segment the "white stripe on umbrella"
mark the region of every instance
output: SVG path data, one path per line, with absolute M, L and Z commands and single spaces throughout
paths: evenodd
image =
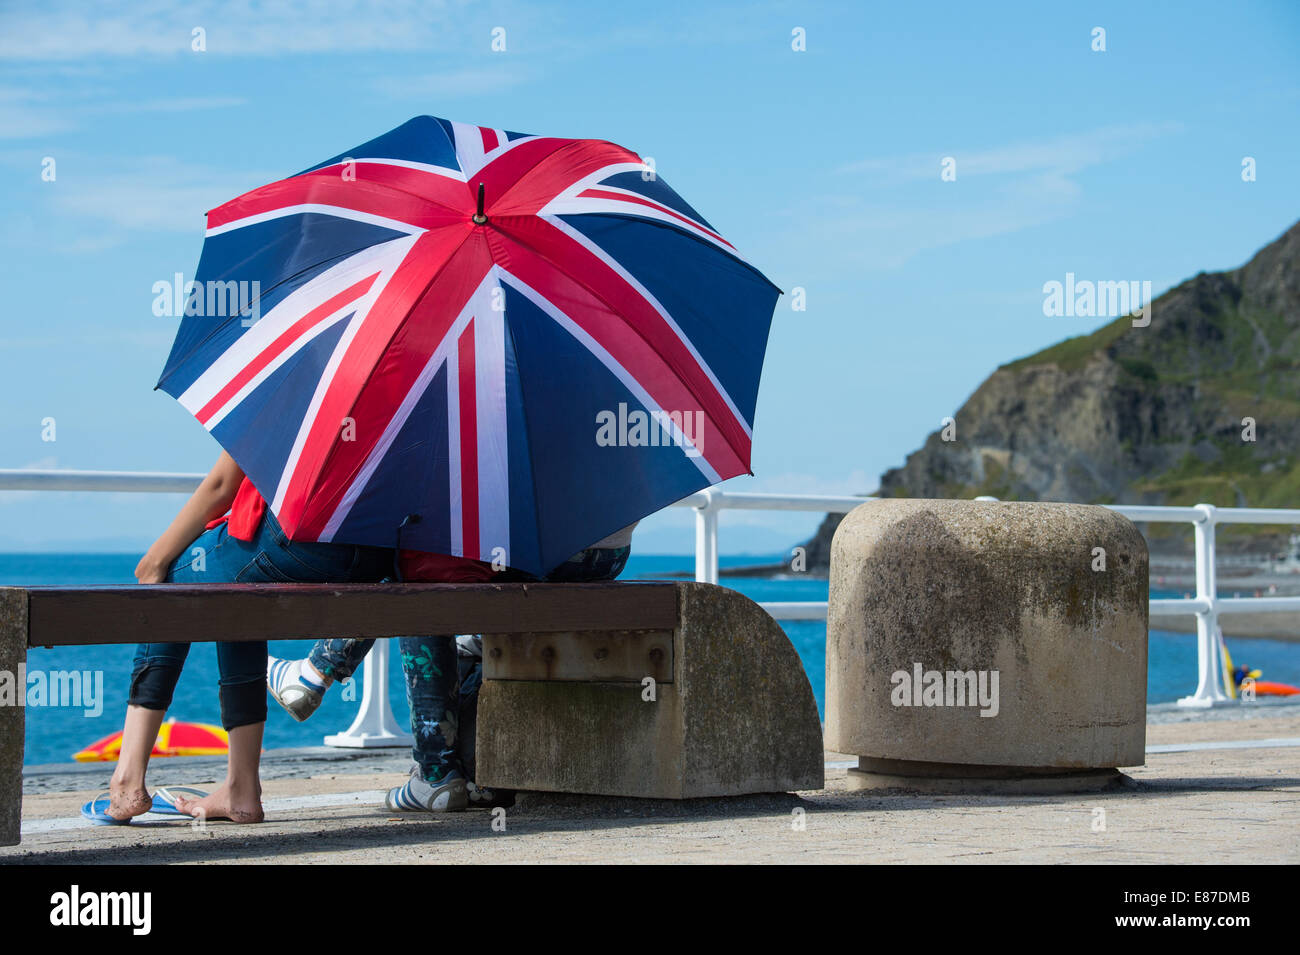
M 505 129 L 491 129 L 497 140 L 497 146 L 485 152 L 482 134 L 484 127 L 452 121 L 454 140 L 453 144 L 466 181 L 471 180 L 485 165 L 524 143 L 540 138 L 534 135 L 529 135 L 508 142 Z
M 723 240 L 704 224 L 686 214 L 670 208 L 645 195 L 620 187 L 602 184 L 604 180 L 620 174 L 654 172 L 653 168 L 643 163 L 618 163 L 605 166 L 568 186 L 539 210 L 538 215 L 615 213 L 621 215 L 633 215 L 664 222 L 679 228 L 693 228 L 692 234 L 710 243 L 741 261 L 748 263 L 733 246 Z M 581 197 L 581 193 L 589 189 L 619 193 L 630 197 L 627 203 L 608 198 Z M 654 202 L 655 206 L 647 206 L 644 202 Z
M 467 181 L 485 165 L 485 151 L 480 127 L 453 121 L 454 145 L 459 163 L 466 177 Z
M 479 559 L 491 561 L 493 548 L 502 547 L 509 561 L 510 498 L 509 493 L 507 420 L 505 374 L 504 303 L 496 273 L 501 270 L 494 266 L 488 277 L 492 284 L 484 283 L 474 295 L 478 471 Z
M 291 206 L 287 206 L 237 219 L 209 229 L 204 234 L 209 238 L 230 231 L 288 216 L 312 213 L 334 216 L 390 229 L 407 234 L 413 234 L 427 230 L 410 223 L 356 210 L 342 206 L 313 203 L 304 203 Z
M 340 169 L 348 162 L 355 164 L 373 164 L 400 167 L 443 176 L 463 183 L 467 179 L 461 170 L 407 160 L 402 160 L 385 157 L 351 157 L 313 171 L 317 173 L 327 169 Z
M 225 403 L 204 425 L 210 431 L 268 377 L 338 319 L 354 311 L 368 311 L 413 245 L 415 238 L 399 238 L 360 252 L 314 278 L 288 295 L 265 314 L 243 334 L 192 383 L 177 400 L 195 416 L 251 362 L 297 321 L 365 276 L 378 271 L 380 275 L 364 295 L 346 304 L 308 329 Z
M 315 423 L 318 411 L 334 379 L 335 373 L 352 343 L 364 327 L 374 302 L 378 300 L 379 292 L 372 288 L 376 295 L 348 326 L 340 337 L 319 379 L 288 456 L 270 505 L 274 513 L 281 514 L 285 497 L 292 483 L 305 443 Z M 396 256 L 392 265 L 376 284 L 386 286 L 406 259 L 408 253 L 416 240 L 412 238 L 396 240 L 381 245 L 394 246 L 393 253 L 400 253 L 400 257 Z M 398 243 L 405 243 L 404 248 Z M 341 421 L 337 426 L 342 427 Z
M 448 448 L 449 509 L 452 552 L 463 555 L 462 497 L 461 490 L 461 459 L 459 383 L 459 365 L 457 344 L 463 331 L 457 330 L 447 336 L 448 351 L 446 360 L 447 370 Z M 472 314 L 472 307 L 467 303 L 466 310 Z

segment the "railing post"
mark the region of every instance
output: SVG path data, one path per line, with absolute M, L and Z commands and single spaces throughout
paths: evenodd
M 358 714 L 349 728 L 342 733 L 326 736 L 323 741 L 326 746 L 352 748 L 409 747 L 413 742 L 412 736 L 397 725 L 390 708 L 388 689 L 389 657 L 390 648 L 388 639 L 378 639 L 364 662 L 362 697 Z
M 1217 615 L 1216 536 L 1217 509 L 1212 505 L 1199 504 L 1195 507 L 1203 516 L 1194 523 L 1195 545 L 1197 598 L 1205 603 L 1205 609 L 1197 612 L 1198 670 L 1198 684 L 1194 694 L 1177 700 L 1179 706 L 1205 708 L 1231 702 L 1222 686 L 1222 670 Z
M 706 499 L 705 504 L 696 507 L 696 570 L 695 579 L 700 582 L 716 584 L 718 580 L 718 545 L 717 541 L 718 523 L 718 495 L 710 489 L 702 492 Z

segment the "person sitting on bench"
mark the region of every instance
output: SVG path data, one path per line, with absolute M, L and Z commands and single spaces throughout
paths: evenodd
M 473 785 L 472 774 L 474 741 L 471 735 L 461 739 L 460 727 L 473 726 L 478 684 L 481 679 L 481 648 L 477 666 L 462 658 L 473 655 L 474 640 L 456 640 L 446 634 L 398 638 L 411 717 L 413 766 L 407 783 L 388 792 L 385 805 L 391 811 L 459 811 L 470 805 L 493 805 L 506 795 L 487 792 Z M 306 658 L 289 660 L 268 656 L 266 680 L 269 693 L 295 720 L 304 721 L 319 707 L 330 684 L 350 678 L 373 645 L 374 639 L 341 638 L 317 641 Z M 494 571 L 491 565 L 477 560 L 403 550 L 398 556 L 403 581 L 455 583 L 494 582 L 534 582 L 540 578 L 512 568 Z M 550 582 L 590 582 L 616 579 L 628 561 L 634 523 L 578 552 L 541 579 Z M 463 663 L 465 686 L 474 690 L 462 704 L 459 696 L 460 670 Z
M 170 525 L 137 564 L 135 575 L 140 584 L 261 583 L 283 582 L 314 583 L 378 582 L 392 572 L 394 549 L 289 540 L 261 496 L 230 455 L 225 451 Z M 232 641 L 216 643 L 222 727 L 230 733 L 227 779 L 208 797 L 178 802 L 181 811 L 211 819 L 225 818 L 237 822 L 261 822 L 259 763 L 267 706 L 262 686 L 267 647 L 266 641 Z M 98 824 L 122 824 L 153 807 L 144 782 L 150 755 L 190 648 L 188 642 L 140 643 L 134 661 L 119 759 L 111 780 L 107 805 L 92 802 L 84 813 Z

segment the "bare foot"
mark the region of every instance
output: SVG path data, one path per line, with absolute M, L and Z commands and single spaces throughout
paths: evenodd
M 110 802 L 107 814 L 115 819 L 125 820 L 147 812 L 152 808 L 152 798 L 143 786 L 122 784 L 112 781 L 109 788 Z
M 225 819 L 237 823 L 260 823 L 265 819 L 260 799 L 260 789 L 237 789 L 224 781 L 213 793 L 200 799 L 181 797 L 177 798 L 177 806 L 181 812 L 207 820 Z

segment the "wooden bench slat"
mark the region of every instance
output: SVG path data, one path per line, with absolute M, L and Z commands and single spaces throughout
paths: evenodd
M 677 590 L 671 581 L 570 584 L 232 584 L 73 588 L 43 587 L 27 589 L 29 604 L 28 646 L 43 646 L 365 637 L 427 634 L 583 631 L 588 630 L 672 630 L 677 624 Z

